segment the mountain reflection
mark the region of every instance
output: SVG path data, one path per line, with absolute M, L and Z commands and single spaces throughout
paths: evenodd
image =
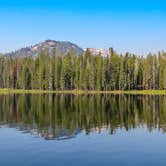
M 164 133 L 166 132 L 166 96 L 145 96 L 123 95 L 77 95 L 79 96 L 71 95 L 55 95 L 51 94 L 37 95 L 16 95 L 0 95 L 0 122 L 1 126 L 6 125 L 9 127 L 15 128 L 23 132 L 27 132 L 33 134 L 33 135 L 42 137 L 48 140 L 53 139 L 57 139 L 57 140 L 74 138 L 78 134 L 82 131 L 84 131 L 88 134 L 91 132 L 96 131 L 100 133 L 104 130 L 108 130 L 111 134 L 115 134 L 116 130 L 122 128 L 128 130 L 138 127 L 147 126 L 148 130 L 151 131 L 157 128 Z

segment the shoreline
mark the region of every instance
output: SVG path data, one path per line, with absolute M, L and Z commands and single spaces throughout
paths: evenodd
M 76 95 L 87 94 L 123 94 L 140 95 L 166 95 L 166 90 L 129 90 L 125 91 L 121 90 L 111 91 L 98 91 L 92 90 L 88 91 L 84 90 L 65 90 L 61 91 L 63 90 L 58 91 L 42 90 L 32 90 L 16 89 L 0 89 L 0 94 L 72 94 Z

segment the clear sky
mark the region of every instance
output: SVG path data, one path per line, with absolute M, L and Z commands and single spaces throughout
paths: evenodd
M 44 40 L 49 39 L 70 41 L 75 43 L 84 48 L 89 47 L 94 47 L 105 48 L 114 47 L 119 52 L 123 52 L 128 51 L 140 54 L 150 52 L 156 52 L 159 50 L 166 50 L 166 0 L 0 0 L 0 52 L 6 52 L 20 48 L 29 45 L 35 44 Z

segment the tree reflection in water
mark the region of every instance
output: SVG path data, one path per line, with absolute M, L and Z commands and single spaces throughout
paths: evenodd
M 163 132 L 166 132 L 166 96 L 150 96 L 122 95 L 77 95 L 79 96 L 71 95 L 61 95 L 49 94 L 37 95 L 31 94 L 25 95 L 18 95 L 15 94 L 11 95 L 0 95 L 0 122 L 1 126 L 6 125 L 9 127 L 13 127 L 24 132 L 28 132 L 34 135 L 40 136 L 48 140 L 53 139 L 57 139 L 57 140 L 73 138 L 82 131 L 84 131 L 88 134 L 93 131 L 96 131 L 100 133 L 104 130 L 108 130 L 110 134 L 114 134 L 117 129 L 126 129 L 127 131 L 131 129 L 143 126 L 147 126 L 148 130 L 151 131 L 157 128 Z

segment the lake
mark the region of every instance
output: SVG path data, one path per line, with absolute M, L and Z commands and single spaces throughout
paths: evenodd
M 66 166 L 64 165 L 77 166 L 93 165 L 98 166 L 103 165 L 126 166 L 155 165 L 166 166 L 166 159 L 165 161 L 166 152 L 166 96 L 110 95 L 59 95 L 52 94 L 35 95 L 29 94 L 16 95 L 0 95 L 0 165 L 5 166 L 9 166 L 13 165 L 20 166 L 31 166 L 35 165 L 44 166 Z

